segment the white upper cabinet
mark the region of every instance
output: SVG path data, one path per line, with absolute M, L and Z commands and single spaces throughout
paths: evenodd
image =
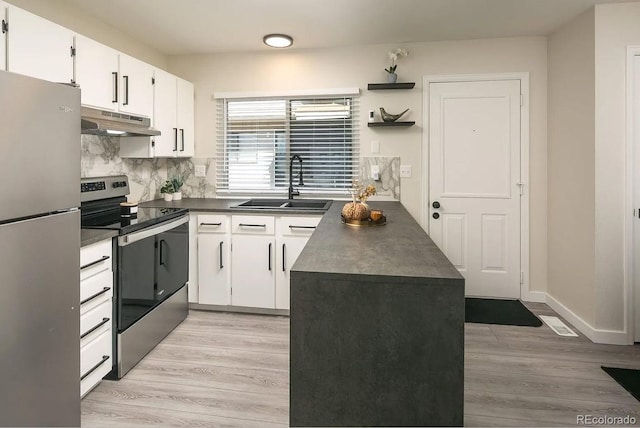
M 7 70 L 13 72 L 55 82 L 69 83 L 73 81 L 73 60 L 72 51 L 74 34 L 70 30 L 16 7 L 9 5 L 7 11 L 8 30 L 5 35 L 7 39 Z
M 0 2 L 0 70 L 5 71 L 6 69 L 6 58 L 7 36 L 7 15 L 6 17 L 7 9 L 7 4 L 1 1 Z
M 118 83 L 119 79 L 118 70 L 118 51 L 81 35 L 76 35 L 75 41 L 76 51 L 76 83 L 80 85 L 81 91 L 81 103 L 88 106 L 117 111 L 119 98 Z
M 119 111 L 127 113 L 152 117 L 153 113 L 153 83 L 154 70 L 152 66 L 137 59 L 124 54 L 119 54 L 119 77 L 120 81 L 119 86 Z
M 160 136 L 155 137 L 155 157 L 192 157 L 194 153 L 194 91 L 193 84 L 162 70 L 155 69 L 154 98 L 154 127 L 162 132 Z
M 155 156 L 162 157 L 175 157 L 178 151 L 177 99 L 177 88 L 176 77 L 162 70 L 156 69 L 155 72 L 154 95 L 154 127 L 161 132 L 160 136 L 153 137 L 155 144 Z
M 82 92 L 81 104 L 140 116 L 153 117 L 153 70 L 152 66 L 81 35 L 76 35 L 76 83 L 80 85 Z
M 181 78 L 177 78 L 177 124 L 180 136 L 178 151 L 178 156 L 183 157 L 190 157 L 194 156 L 195 139 L 194 134 L 195 127 L 194 122 L 194 84 Z

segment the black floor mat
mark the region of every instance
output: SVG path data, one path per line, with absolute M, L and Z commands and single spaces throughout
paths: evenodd
M 465 322 L 474 323 L 510 325 L 519 326 L 540 327 L 543 323 L 518 300 L 483 299 L 477 298 L 465 298 Z
M 606 367 L 601 365 L 601 368 L 635 398 L 640 402 L 640 370 Z

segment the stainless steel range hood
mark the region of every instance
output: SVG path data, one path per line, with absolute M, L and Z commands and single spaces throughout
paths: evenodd
M 162 134 L 157 130 L 152 128 L 150 118 L 142 116 L 138 116 L 87 107 L 83 106 L 81 110 L 81 133 L 86 134 L 124 137 L 141 136 L 156 136 Z

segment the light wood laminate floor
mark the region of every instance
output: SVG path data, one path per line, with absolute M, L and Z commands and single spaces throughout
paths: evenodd
M 192 311 L 190 316 L 121 381 L 104 381 L 82 400 L 82 427 L 97 427 L 187 426 L 192 427 L 280 427 L 288 425 L 288 365 L 289 318 L 283 317 Z M 568 338 L 558 336 L 545 325 L 539 328 L 473 324 L 465 324 L 465 426 L 575 426 L 578 414 L 619 416 L 634 415 L 640 425 L 640 403 L 601 370 L 600 365 L 640 368 L 640 346 L 593 345 L 586 337 Z M 526 304 L 537 314 L 556 315 L 545 304 Z

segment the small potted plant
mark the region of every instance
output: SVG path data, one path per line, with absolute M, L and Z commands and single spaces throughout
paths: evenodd
M 392 60 L 392 64 L 389 68 L 385 68 L 385 70 L 388 74 L 387 77 L 388 83 L 396 83 L 397 77 L 396 71 L 397 67 L 396 61 L 400 58 L 408 55 L 408 51 L 406 49 L 398 48 L 393 50 L 388 53 L 389 58 Z
M 166 180 L 164 184 L 161 188 L 160 191 L 164 196 L 164 200 L 167 201 L 172 201 L 173 199 L 174 190 L 174 186 L 171 180 Z
M 173 200 L 180 200 L 182 199 L 182 195 L 181 188 L 184 184 L 184 180 L 182 176 L 178 175 L 170 179 L 171 182 L 173 186 L 174 191 L 173 196 Z

